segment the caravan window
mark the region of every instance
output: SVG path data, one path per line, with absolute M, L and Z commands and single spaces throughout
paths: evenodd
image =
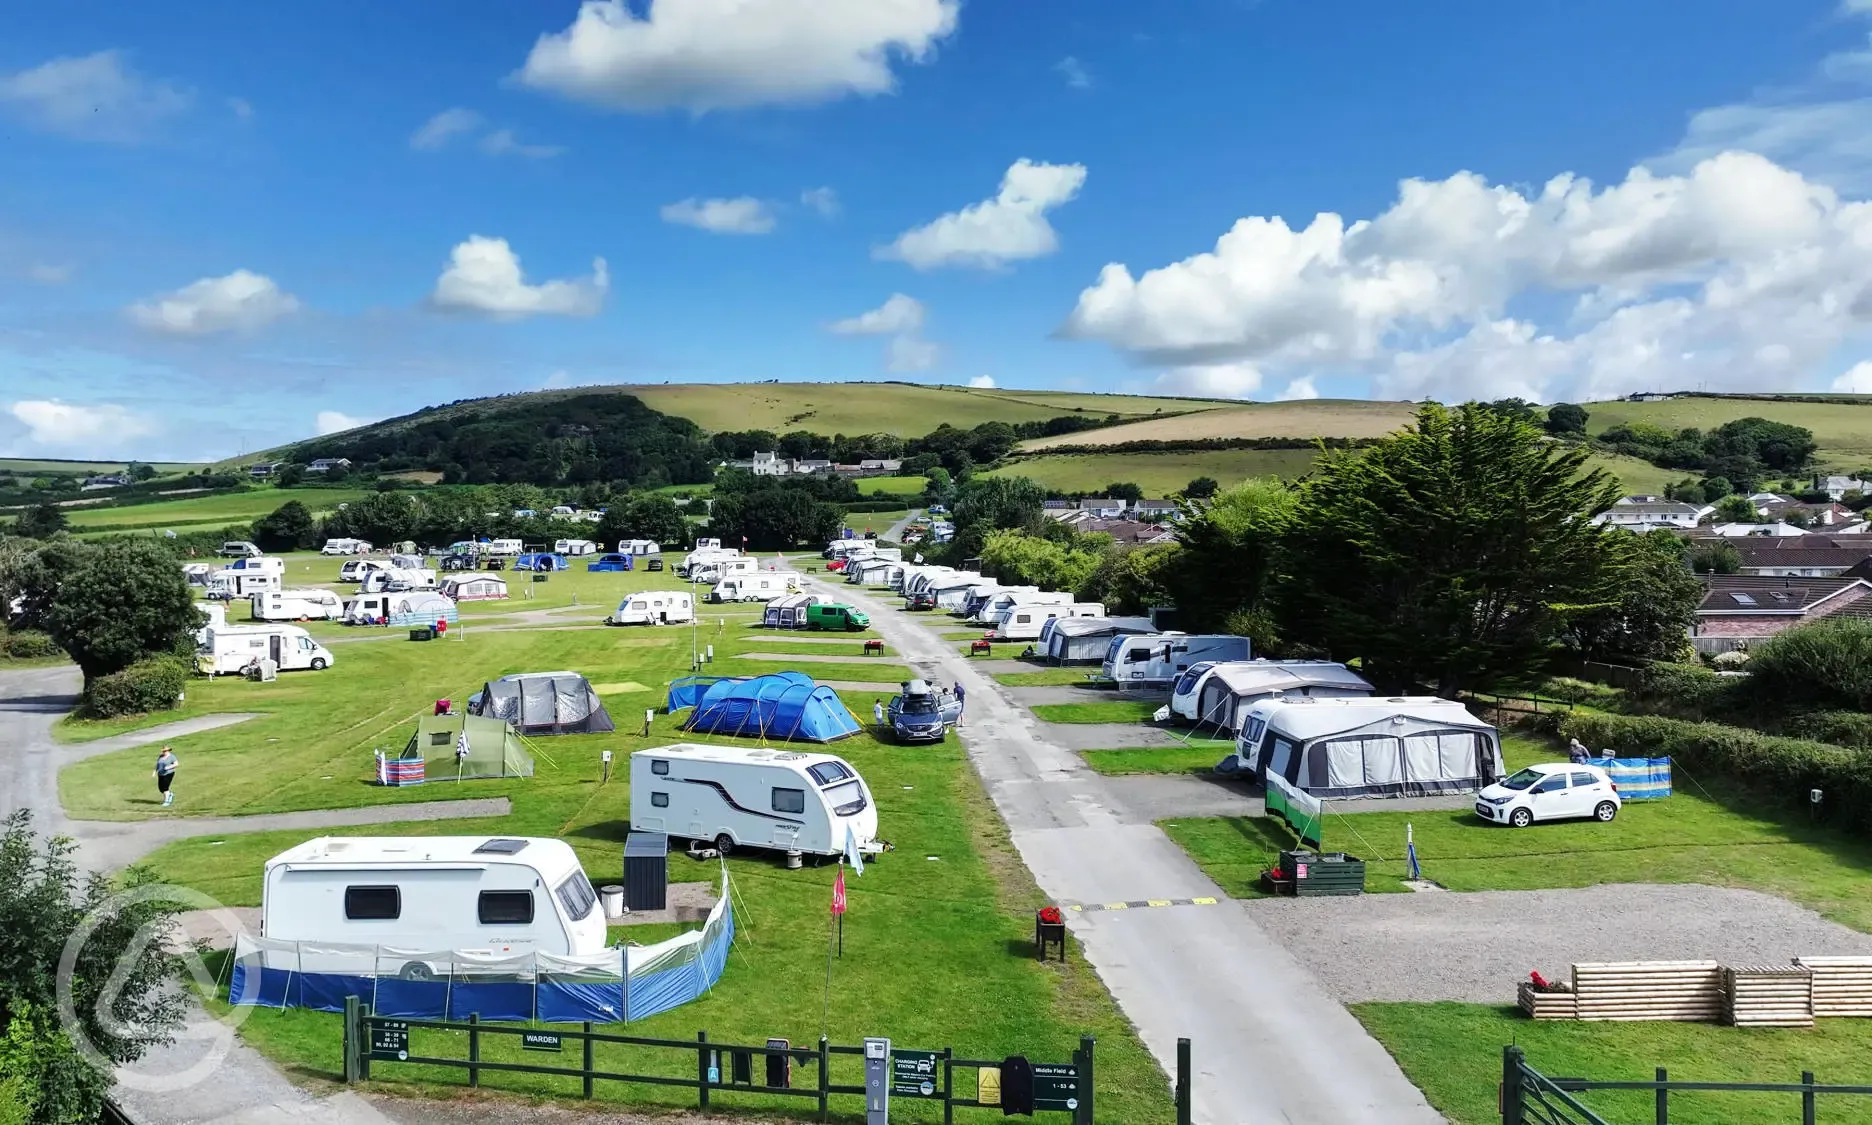
M 1143 648 L 1126 651 L 1124 658 L 1126 663 L 1144 662 L 1150 660 L 1152 656 L 1151 650 Z
M 556 894 L 572 921 L 581 921 L 588 916 L 596 903 L 596 894 L 583 872 L 578 871 L 557 886 Z
M 771 805 L 774 812 L 799 814 L 804 812 L 804 789 L 775 787 L 772 791 Z
M 651 764 L 653 775 L 664 776 L 669 775 L 670 762 L 662 760 L 653 760 Z
M 394 920 L 400 917 L 400 889 L 395 886 L 348 886 L 345 891 L 344 900 L 345 917 L 349 920 Z
M 652 807 L 665 808 L 669 807 L 669 794 L 666 792 L 653 792 L 651 796 Z
M 477 908 L 479 922 L 484 925 L 529 924 L 534 921 L 534 900 L 530 890 L 512 891 L 483 891 L 479 893 Z
M 855 778 L 824 790 L 827 801 L 834 806 L 833 812 L 838 816 L 852 816 L 862 811 L 868 806 L 862 785 Z
M 809 767 L 808 772 L 819 785 L 823 787 L 837 781 L 856 776 L 841 762 L 824 762 Z

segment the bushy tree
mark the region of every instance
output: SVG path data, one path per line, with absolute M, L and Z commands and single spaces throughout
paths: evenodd
M 1280 558 L 1281 544 L 1293 514 L 1296 494 L 1280 480 L 1260 477 L 1217 493 L 1210 504 L 1178 526 L 1177 539 L 1180 549 L 1164 562 L 1158 576 L 1190 629 L 1225 630 L 1232 625 L 1245 629 L 1261 649 L 1275 648 L 1279 639 L 1269 601 Z
M 954 514 L 956 533 L 949 550 L 950 557 L 960 559 L 978 555 L 988 533 L 998 529 L 1037 530 L 1042 518 L 1046 490 L 1026 477 L 985 477 L 969 481 L 958 490 Z
M 1621 553 L 1620 577 L 1614 585 L 1617 601 L 1581 613 L 1569 621 L 1565 637 L 1584 658 L 1594 660 L 1673 660 L 1684 654 L 1704 588 L 1686 563 L 1684 541 L 1669 531 L 1660 530 L 1611 542 Z
M 1718 522 L 1732 522 L 1753 523 L 1759 521 L 1759 514 L 1753 503 L 1743 496 L 1737 495 L 1726 495 L 1716 502 L 1714 517 Z
M 1128 502 L 1135 502 L 1144 498 L 1143 490 L 1137 483 L 1125 481 L 1109 483 L 1103 490 L 1104 495 L 1111 498 L 1124 500 Z
M 1181 493 L 1185 498 L 1195 500 L 1207 499 L 1214 496 L 1220 489 L 1219 482 L 1210 477 L 1205 476 L 1194 479 L 1187 484 Z
M 689 539 L 689 530 L 680 508 L 668 497 L 653 494 L 637 496 L 628 501 L 608 508 L 598 527 L 598 535 L 606 544 L 628 539 L 645 539 L 673 547 L 686 545 Z
M 1618 498 L 1621 488 L 1606 472 L 1586 470 L 1587 449 L 1553 443 L 1527 418 L 1471 404 L 1453 410 L 1427 403 L 1411 426 L 1362 450 L 1327 454 L 1303 483 L 1285 538 L 1287 581 L 1282 593 L 1282 621 L 1295 641 L 1325 648 L 1337 659 L 1360 658 L 1364 675 L 1386 691 L 1426 684 L 1442 694 L 1535 671 L 1567 619 L 1610 602 L 1621 554 L 1612 537 L 1628 534 L 1590 522 Z
M 1142 615 L 1152 607 L 1175 603 L 1175 599 L 1165 583 L 1165 573 L 1173 568 L 1180 548 L 1175 543 L 1114 549 L 1106 554 L 1092 574 L 1075 591 L 1082 600 L 1102 603 L 1109 615 Z
M 254 543 L 265 550 L 282 552 L 314 546 L 318 528 L 311 513 L 303 503 L 293 499 L 282 505 L 270 514 L 255 521 L 251 529 Z
M 78 567 L 80 561 L 99 548 L 94 545 L 70 538 L 60 538 L 47 542 L 25 539 L 4 540 L 5 549 L 0 551 L 0 605 L 12 606 L 17 600 L 19 608 L 12 618 L 12 625 L 23 630 L 47 631 L 53 600 L 63 580 Z
M 1700 544 L 1687 552 L 1686 561 L 1694 574 L 1705 574 L 1729 575 L 1739 573 L 1741 566 L 1741 554 L 1735 546 L 1724 539 L 1711 543 Z
M 274 475 L 275 482 L 279 487 L 286 488 L 295 486 L 303 482 L 307 471 L 303 464 L 295 463 L 281 465 Z
M 48 500 L 26 509 L 16 518 L 12 532 L 23 537 L 37 539 L 48 539 L 67 528 L 68 522 L 64 509 Z
M 45 620 L 45 631 L 78 663 L 88 683 L 101 676 L 123 670 L 149 655 L 182 651 L 201 618 L 175 558 L 154 542 L 134 540 L 87 549 L 78 558 L 77 565 L 59 581 Z
M 1805 704 L 1862 711 L 1872 710 L 1872 619 L 1836 616 L 1786 630 L 1754 646 L 1748 665 L 1750 689 L 1760 698 L 1777 700 L 1784 704 Z
M 709 534 L 720 537 L 724 545 L 739 546 L 744 542 L 750 550 L 788 550 L 803 544 L 822 544 L 838 536 L 843 526 L 844 511 L 836 504 L 815 500 L 804 491 L 782 487 L 774 487 L 755 491 L 720 494 L 715 498 L 710 518 Z
M 1069 543 L 1030 535 L 1018 530 L 996 530 L 987 533 L 981 553 L 983 572 L 1008 585 L 1033 585 L 1045 590 L 1076 591 L 1085 585 L 1112 549 L 1109 536 L 1078 536 Z
M 1544 422 L 1545 427 L 1548 432 L 1555 435 L 1585 435 L 1589 414 L 1584 407 L 1569 403 L 1556 403 L 1548 409 Z
M 327 517 L 325 532 L 328 536 L 363 539 L 379 546 L 417 538 L 423 516 L 422 507 L 414 497 L 398 492 L 369 494 Z M 512 508 L 532 506 L 512 504 L 495 509 L 503 515 Z
M 19 1120 L 36 1125 L 76 1125 L 97 1120 L 114 1079 L 74 1048 L 59 1020 L 56 985 L 67 939 L 89 915 L 98 923 L 77 954 L 69 978 L 73 1012 L 85 1041 L 110 1064 L 131 1063 L 151 1047 L 165 1042 L 183 1020 L 182 961 L 161 941 L 147 938 L 169 932 L 175 909 L 160 899 L 129 903 L 118 910 L 103 909 L 116 889 L 103 874 L 83 874 L 75 864 L 70 840 L 36 840 L 28 811 L 9 816 L 0 839 L 0 1095 L 25 1108 Z M 148 874 L 134 869 L 123 878 L 127 889 L 148 883 Z
M 923 498 L 926 504 L 941 504 L 946 505 L 954 499 L 955 487 L 951 474 L 939 465 L 934 465 L 927 470 L 925 487 L 923 491 Z

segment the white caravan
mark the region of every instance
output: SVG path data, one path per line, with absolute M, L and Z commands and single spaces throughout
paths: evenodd
M 432 625 L 438 620 L 453 622 L 458 620 L 458 606 L 447 597 L 432 591 L 362 593 L 346 601 L 343 622 L 349 625 Z
M 1194 663 L 1177 678 L 1169 705 L 1172 718 L 1184 723 L 1217 727 L 1235 733 L 1253 704 L 1267 698 L 1344 697 L 1366 697 L 1373 694 L 1374 686 L 1341 663 L 1317 660 L 1253 660 Z
M 1260 780 L 1276 776 L 1288 786 L 1323 799 L 1428 795 L 1479 790 L 1505 774 L 1497 730 L 1454 701 L 1435 697 L 1266 699 L 1251 705 L 1242 723 L 1235 752 L 1218 767 L 1218 772 L 1251 774 Z
M 1011 587 L 997 591 L 982 599 L 970 618 L 971 623 L 992 624 L 999 620 L 1006 610 L 1016 607 L 1057 607 L 1062 611 L 1055 616 L 1072 616 L 1066 611 L 1072 604 L 1073 594 L 1069 592 L 1042 592 L 1033 587 Z
M 496 556 L 516 556 L 522 553 L 523 547 L 522 540 L 515 538 L 492 539 L 492 541 L 486 545 L 485 554 Z
M 1018 604 L 1004 609 L 996 621 L 992 632 L 993 640 L 1038 640 L 1044 625 L 1047 621 L 1066 616 L 1067 605 L 1036 605 Z
M 651 590 L 628 595 L 618 605 L 613 614 L 605 619 L 605 623 L 611 625 L 647 625 L 689 623 L 695 619 L 694 596 L 687 592 Z
M 930 588 L 933 583 L 958 573 L 954 568 L 932 564 L 923 564 L 907 569 L 899 591 L 908 597 Z
M 338 581 L 347 583 L 356 582 L 360 583 L 371 573 L 388 569 L 387 564 L 381 560 L 357 558 L 352 558 L 343 563 L 339 572 Z
M 661 555 L 661 546 L 655 541 L 643 539 L 619 540 L 616 549 L 616 553 L 632 555 L 638 557 L 653 556 Z
M 1106 618 L 1106 608 L 1103 603 L 1072 603 L 1066 607 L 1067 611 L 1062 617 L 1077 618 Z
M 603 953 L 607 940 L 606 923 L 595 893 L 569 844 L 555 838 L 435 837 L 321 837 L 298 845 L 270 859 L 264 867 L 261 919 L 261 935 L 271 940 L 379 946 L 387 950 L 447 951 L 498 956 L 532 953 L 575 956 Z M 410 979 L 430 979 L 432 968 L 420 959 L 382 969 Z
M 320 551 L 321 555 L 334 556 L 365 554 L 372 550 L 372 544 L 364 540 L 352 538 L 333 538 L 326 540 Z
M 737 549 L 725 549 L 718 547 L 699 547 L 688 553 L 677 567 L 677 575 L 689 578 L 696 578 L 698 570 L 726 559 L 740 558 L 741 552 Z
M 596 543 L 590 540 L 582 539 L 561 539 L 554 541 L 553 552 L 569 556 L 582 556 L 596 553 L 598 548 Z
M 305 669 L 321 671 L 335 662 L 332 653 L 298 626 L 280 624 L 233 626 L 211 625 L 206 628 L 197 659 L 203 671 L 210 675 L 237 674 L 256 661 L 271 661 L 278 671 Z
M 733 576 L 753 575 L 759 572 L 759 560 L 751 556 L 741 556 L 737 555 L 704 562 L 691 567 L 686 576 L 694 582 L 713 584 Z
M 254 620 L 269 621 L 308 620 L 340 620 L 343 615 L 343 605 L 337 594 L 329 590 L 310 588 L 255 593 L 251 598 L 251 616 Z
M 1249 638 L 1229 635 L 1192 635 L 1176 632 L 1116 636 L 1111 639 L 1101 670 L 1104 678 L 1124 687 L 1168 687 L 1193 664 L 1203 661 L 1239 661 L 1251 659 Z
M 935 609 L 957 610 L 965 605 L 971 591 L 982 584 L 980 575 L 968 572 L 957 572 L 933 580 L 924 588 L 935 597 Z
M 259 593 L 280 590 L 283 585 L 280 573 L 268 571 L 248 571 L 224 569 L 209 574 L 206 584 L 206 595 L 209 599 L 228 601 L 238 598 L 247 598 Z
M 389 556 L 388 565 L 391 570 L 402 570 L 419 569 L 423 567 L 425 561 L 423 557 L 414 553 L 395 553 Z
M 202 623 L 194 631 L 193 636 L 198 652 L 207 646 L 208 633 L 210 629 L 225 628 L 227 624 L 226 606 L 220 603 L 204 602 L 196 602 L 194 607 L 202 618 Z
M 237 573 L 258 572 L 284 574 L 286 569 L 285 561 L 281 558 L 272 556 L 255 556 L 237 559 L 223 568 Z
M 738 847 L 758 847 L 830 856 L 844 853 L 849 835 L 866 853 L 882 850 L 875 840 L 879 818 L 871 792 L 856 771 L 840 757 L 824 753 L 680 743 L 631 754 L 631 829 L 714 843 L 725 855 Z
M 845 574 L 847 583 L 866 585 L 881 585 L 885 583 L 891 569 L 902 566 L 893 560 L 876 558 L 867 558 L 859 562 L 848 564 Z
M 439 585 L 435 571 L 427 568 L 408 569 L 404 568 L 384 568 L 367 573 L 360 584 L 360 593 L 395 592 L 419 590 L 436 590 Z
M 799 592 L 799 575 L 791 573 L 753 573 L 724 578 L 713 587 L 707 599 L 713 602 L 766 602 Z

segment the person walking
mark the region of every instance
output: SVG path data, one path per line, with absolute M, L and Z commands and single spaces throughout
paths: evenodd
M 877 728 L 882 729 L 885 724 L 885 708 L 882 700 L 874 700 L 874 721 Z
M 168 808 L 173 802 L 172 782 L 178 766 L 178 760 L 171 747 L 164 746 L 156 759 L 154 772 L 159 792 L 162 796 L 161 805 Z
M 1569 760 L 1575 764 L 1583 764 L 1589 761 L 1590 755 L 1586 747 L 1576 738 L 1571 738 L 1568 747 Z

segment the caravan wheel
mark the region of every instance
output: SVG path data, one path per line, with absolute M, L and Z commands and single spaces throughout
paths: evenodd
M 416 982 L 432 982 L 435 978 L 434 970 L 427 962 L 413 961 L 404 965 L 399 972 L 400 979 Z
M 735 844 L 731 835 L 725 832 L 718 835 L 715 840 L 716 847 L 721 857 L 726 858 L 733 852 Z

